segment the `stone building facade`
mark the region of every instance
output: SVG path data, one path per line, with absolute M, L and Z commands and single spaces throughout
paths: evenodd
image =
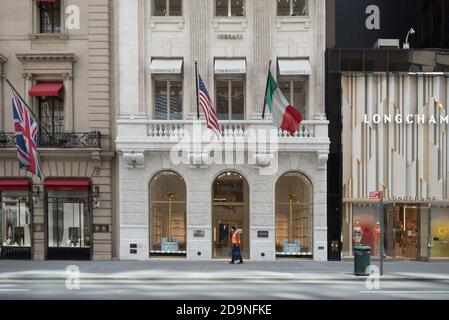
M 243 256 L 255 260 L 272 260 L 283 257 L 302 257 L 327 261 L 326 166 L 329 149 L 328 124 L 324 112 L 325 1 L 225 0 L 166 0 L 162 1 L 140 0 L 114 0 L 116 25 L 115 33 L 118 79 L 116 83 L 118 107 L 117 116 L 118 186 L 118 250 L 120 260 L 146 260 L 152 257 L 183 256 L 190 260 L 224 258 L 230 255 L 230 227 L 235 226 L 241 230 Z M 271 123 L 269 114 L 262 120 L 265 88 L 270 58 L 272 72 L 287 99 L 300 110 L 304 118 L 297 132 L 292 135 L 277 129 Z M 196 121 L 197 109 L 195 61 L 217 111 L 222 134 L 215 150 L 222 151 L 230 143 L 230 160 L 212 161 L 215 155 L 200 136 L 211 132 L 205 128 L 203 112 L 199 112 L 202 120 Z M 253 132 L 270 132 L 273 144 L 254 149 Z M 246 161 L 236 161 L 240 154 Z
M 114 150 L 112 135 L 112 122 L 114 114 L 111 104 L 110 70 L 111 66 L 111 3 L 106 0 L 66 0 L 44 1 L 18 0 L 2 3 L 0 14 L 0 52 L 1 74 L 11 82 L 33 111 L 40 125 L 38 147 L 44 177 L 43 181 L 28 174 L 19 167 L 15 146 L 11 102 L 12 91 L 7 82 L 2 80 L 0 106 L 0 191 L 2 215 L 1 220 L 1 258 L 58 259 L 81 259 L 108 260 L 112 259 L 113 191 L 112 186 Z

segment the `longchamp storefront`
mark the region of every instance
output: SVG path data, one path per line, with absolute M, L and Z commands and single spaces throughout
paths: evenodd
M 440 201 L 435 198 L 423 199 L 418 199 L 407 197 L 399 197 L 391 200 L 385 200 L 383 206 L 383 214 L 385 235 L 384 244 L 384 256 L 391 259 L 404 260 L 420 260 L 425 261 L 443 259 L 449 259 L 449 202 Z M 362 231 L 360 244 L 371 247 L 371 256 L 380 257 L 380 207 L 378 201 L 363 200 L 345 201 L 345 206 L 351 221 L 348 221 L 347 225 L 359 226 Z M 347 256 L 351 255 L 349 248 L 355 245 L 356 240 L 354 236 L 354 232 L 347 228 L 348 247 L 345 246 Z

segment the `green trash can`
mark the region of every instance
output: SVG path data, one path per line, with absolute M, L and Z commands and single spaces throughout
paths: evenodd
M 370 265 L 370 252 L 371 248 L 368 246 L 354 246 L 354 274 L 357 276 L 368 276 L 367 272 L 366 274 L 366 270 Z

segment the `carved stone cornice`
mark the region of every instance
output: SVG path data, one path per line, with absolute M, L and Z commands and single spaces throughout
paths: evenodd
M 38 53 L 40 54 L 16 54 L 17 59 L 22 62 L 68 62 L 75 63 L 79 60 L 77 56 L 76 55 L 71 53 L 63 54 L 57 54 L 51 53 L 47 54 L 43 53 Z

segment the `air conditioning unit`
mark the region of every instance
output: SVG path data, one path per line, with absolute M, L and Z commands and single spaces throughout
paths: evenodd
M 391 49 L 399 49 L 400 47 L 400 43 L 399 39 L 378 39 L 374 45 L 374 48 L 377 49 L 382 49 L 386 48 Z

